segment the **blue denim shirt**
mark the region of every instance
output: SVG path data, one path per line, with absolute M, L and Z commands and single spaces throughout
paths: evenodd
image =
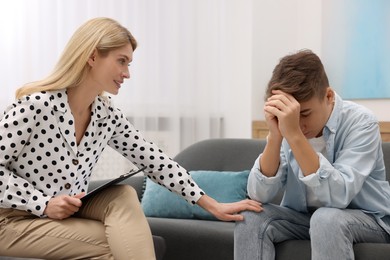
M 318 152 L 320 166 L 315 174 L 304 177 L 298 164 L 286 140 L 283 140 L 280 156 L 281 160 L 277 174 L 273 177 L 266 177 L 260 172 L 259 157 L 255 162 L 248 179 L 248 194 L 253 199 L 265 203 L 270 202 L 281 189 L 286 189 L 280 205 L 302 212 L 307 212 L 306 187 L 311 187 L 324 207 L 360 209 L 368 213 L 374 214 L 378 220 L 386 215 L 390 215 L 390 187 L 386 175 L 381 144 L 381 140 L 378 122 L 375 116 L 367 109 L 355 103 L 343 100 L 336 94 L 335 105 L 330 117 L 323 130 L 324 137 L 326 144 L 326 157 Z

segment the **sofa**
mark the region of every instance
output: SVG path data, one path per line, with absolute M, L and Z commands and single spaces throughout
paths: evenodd
M 163 260 L 226 260 L 233 259 L 234 241 L 234 231 L 235 223 L 210 220 L 169 218 L 157 217 L 147 217 L 153 235 L 164 238 L 163 249 L 160 253 L 164 255 Z M 223 171 L 236 171 L 249 170 L 265 145 L 265 140 L 249 139 L 209 139 L 193 144 L 174 157 L 177 162 L 190 171 L 202 170 Z M 276 259 L 306 260 L 311 258 L 310 241 L 300 240 L 290 240 L 275 245 L 276 249 Z M 390 259 L 390 244 L 381 244 L 363 243 L 354 245 L 355 259 L 367 259 L 371 260 L 378 259 Z M 124 181 L 123 183 L 133 186 L 137 191 L 139 198 L 142 199 L 145 191 L 145 178 L 141 176 L 135 176 Z M 386 169 L 390 169 L 390 142 L 382 144 L 386 166 Z M 273 203 L 279 203 L 282 196 L 281 192 Z M 97 181 L 91 184 L 91 189 L 102 182 Z M 387 170 L 387 179 L 389 179 L 390 170 Z
M 164 260 L 226 260 L 233 259 L 234 237 L 233 233 L 235 224 L 228 222 L 215 221 L 191 219 L 180 219 L 147 217 L 153 234 L 165 238 L 166 248 Z M 188 147 L 178 154 L 174 159 L 189 171 L 205 169 L 219 171 L 239 171 L 251 168 L 255 160 L 263 149 L 265 145 L 265 140 L 245 139 L 212 139 L 199 142 Z M 311 258 L 310 241 L 294 240 L 290 240 L 275 245 L 276 249 L 276 259 L 285 260 L 289 259 L 294 260 L 303 260 Z M 380 259 L 390 259 L 390 244 L 383 244 L 363 243 L 354 245 L 355 259 L 363 259 L 367 260 Z M 387 172 L 387 178 L 389 181 L 390 171 L 390 142 L 382 144 Z M 129 183 L 135 186 L 139 192 L 143 191 L 143 177 L 139 179 L 130 179 Z M 283 194 L 281 192 L 273 203 L 279 203 Z M 138 195 L 142 198 L 142 193 Z

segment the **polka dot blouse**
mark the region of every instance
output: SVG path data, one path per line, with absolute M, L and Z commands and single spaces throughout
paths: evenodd
M 90 123 L 80 143 L 76 143 L 74 120 L 68 103 L 66 90 L 35 93 L 24 97 L 7 108 L 3 117 L 0 121 L 0 207 L 23 210 L 42 217 L 44 209 L 51 197 L 63 194 L 74 195 L 87 190 L 92 170 L 107 144 L 139 167 L 146 166 L 145 174 L 154 181 L 181 195 L 189 202 L 194 204 L 204 193 L 192 180 L 187 171 L 167 156 L 154 144 L 146 141 L 119 110 L 113 107 L 109 99 L 97 97 L 92 106 Z

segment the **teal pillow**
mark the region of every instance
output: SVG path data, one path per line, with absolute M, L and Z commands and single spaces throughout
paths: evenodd
M 169 218 L 192 219 L 217 220 L 214 216 L 197 205 L 191 205 L 180 196 L 170 191 L 162 186 L 155 183 L 148 178 L 146 184 L 146 188 L 142 198 L 141 204 L 143 208 L 144 212 L 147 217 L 160 217 Z M 204 190 L 206 194 L 218 201 L 226 203 L 239 201 L 245 199 L 247 196 L 247 181 L 249 173 L 249 169 L 245 171 L 238 172 L 226 171 L 191 171 L 190 174 L 199 187 Z

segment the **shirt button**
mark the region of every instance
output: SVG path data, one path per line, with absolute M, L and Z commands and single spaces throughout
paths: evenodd
M 73 159 L 72 162 L 74 165 L 78 165 L 79 161 L 77 159 Z
M 71 188 L 71 184 L 70 183 L 66 183 L 64 187 L 66 188 L 64 189 L 70 189 Z

